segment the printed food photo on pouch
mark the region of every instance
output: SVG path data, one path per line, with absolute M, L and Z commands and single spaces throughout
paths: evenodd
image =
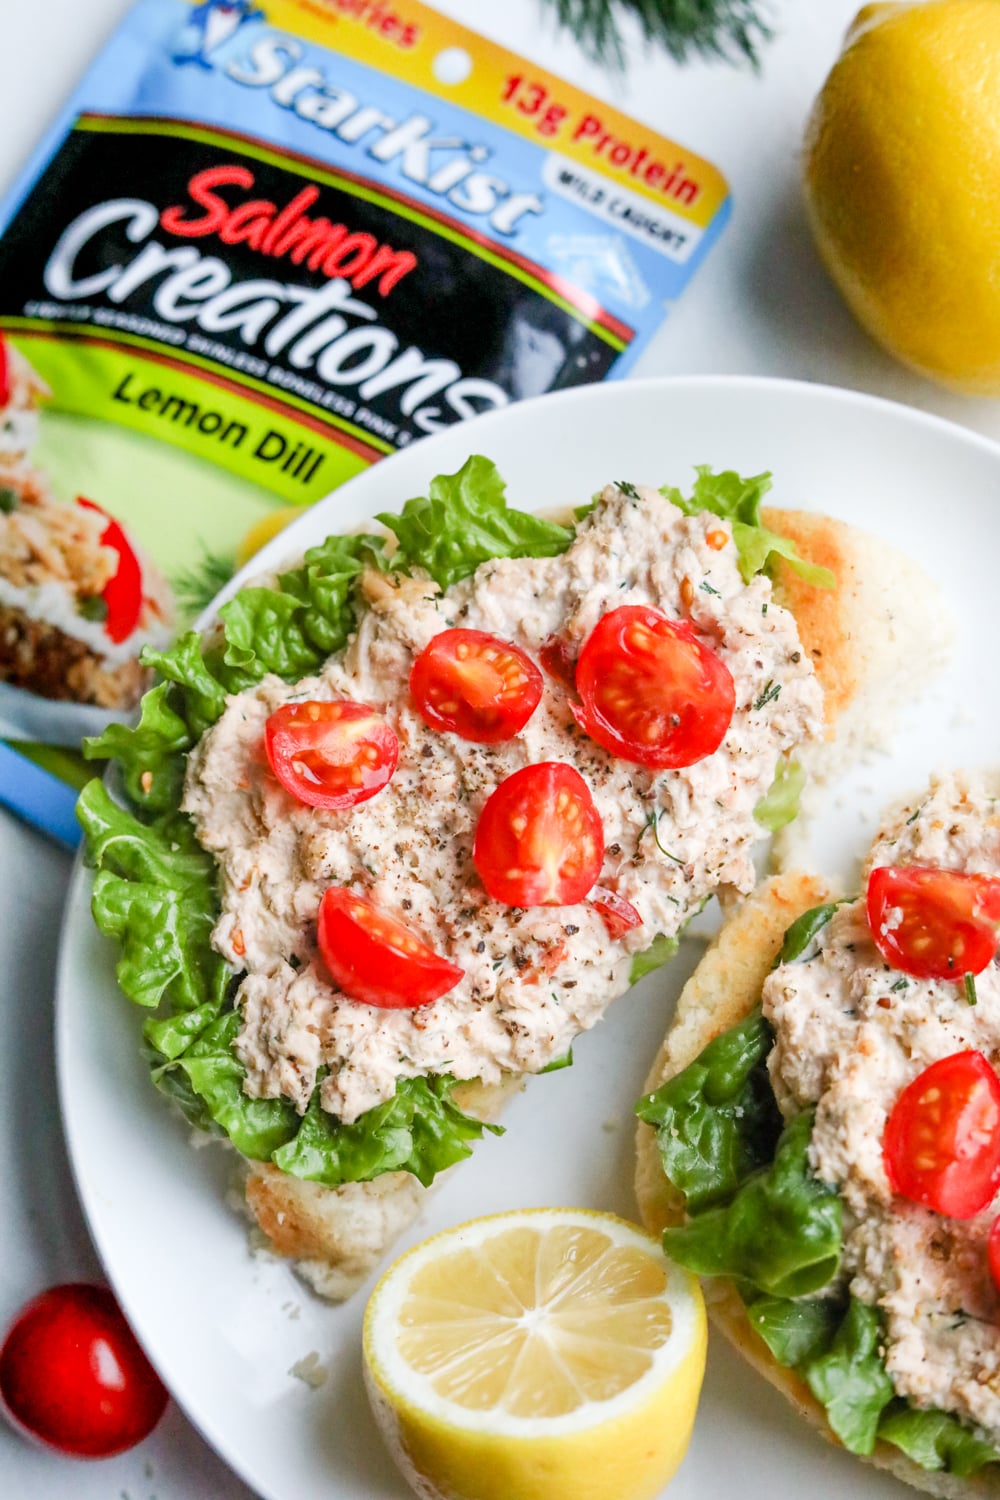
M 120 710 L 133 709 L 153 674 L 139 662 L 143 646 L 164 647 L 172 636 L 173 606 L 168 583 L 113 516 L 87 496 L 65 499 L 55 496 L 49 474 L 32 463 L 38 425 L 37 406 L 51 394 L 25 358 L 5 341 L 0 341 L 0 390 L 3 450 L 0 454 L 0 682 L 45 698 Z M 9 695 L 3 707 L 17 717 Z

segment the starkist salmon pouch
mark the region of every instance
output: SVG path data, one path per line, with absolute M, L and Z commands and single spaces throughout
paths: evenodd
M 376 0 L 139 0 L 76 91 L 0 210 L 0 727 L 66 743 L 105 714 L 128 712 L 146 684 L 141 648 L 163 644 L 227 577 L 239 542 L 277 506 L 308 504 L 396 447 L 522 398 L 627 372 L 721 230 L 729 211 L 726 183 L 709 163 L 423 5 Z

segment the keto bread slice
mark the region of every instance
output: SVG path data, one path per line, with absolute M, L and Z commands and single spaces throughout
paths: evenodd
M 777 834 L 771 851 L 774 869 L 791 869 L 808 864 L 809 824 L 823 806 L 827 783 L 854 763 L 886 747 L 900 712 L 948 662 L 955 630 L 937 582 L 910 556 L 861 529 L 815 513 L 765 508 L 763 524 L 795 543 L 801 556 L 830 569 L 838 582 L 832 591 L 819 590 L 803 581 L 785 561 L 776 563 L 775 598 L 795 615 L 804 647 L 809 652 L 825 694 L 826 738 L 803 747 L 797 758 L 808 775 L 798 818 Z
M 682 991 L 672 1023 L 645 1084 L 651 1093 L 693 1061 L 714 1037 L 743 1019 L 759 1002 L 762 986 L 781 947 L 786 928 L 802 913 L 836 895 L 822 879 L 792 871 L 766 881 L 730 915 Z M 743 1357 L 788 1400 L 810 1425 L 836 1446 L 841 1445 L 826 1421 L 825 1411 L 796 1373 L 778 1364 L 753 1329 L 743 1303 L 733 1286 L 723 1278 L 711 1278 L 702 1283 L 710 1317 Z M 640 1122 L 637 1129 L 635 1189 L 642 1222 L 654 1234 L 684 1221 L 683 1201 L 664 1176 L 653 1127 Z M 890 1444 L 879 1442 L 868 1462 L 933 1495 L 955 1500 L 1000 1495 L 1000 1473 L 986 1468 L 968 1479 L 923 1469 Z
M 936 586 L 912 560 L 859 529 L 814 513 L 770 508 L 763 513 L 764 525 L 795 542 L 800 555 L 833 571 L 837 586 L 827 591 L 805 583 L 786 563 L 777 563 L 774 597 L 795 614 L 804 650 L 809 653 L 826 696 L 826 739 L 804 748 L 799 759 L 811 777 L 822 780 L 886 737 L 895 706 L 915 692 L 917 684 L 946 659 L 951 634 Z M 427 1193 L 409 1174 L 395 1173 L 368 1183 L 329 1188 L 291 1178 L 273 1168 L 253 1164 L 246 1182 L 246 1204 L 274 1253 L 291 1258 L 297 1270 L 321 1296 L 339 1300 L 351 1295 L 395 1239 L 419 1215 Z M 469 1112 L 491 1120 L 524 1081 L 514 1076 L 494 1090 L 468 1084 L 454 1096 Z M 821 804 L 822 787 L 806 789 L 806 811 Z M 793 842 L 785 831 L 774 844 L 780 863 Z M 718 1030 L 730 1024 L 724 1000 L 718 1000 Z M 778 914 L 774 931 L 787 925 Z

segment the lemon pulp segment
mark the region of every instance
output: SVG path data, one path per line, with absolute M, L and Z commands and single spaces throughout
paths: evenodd
M 401 1312 L 400 1354 L 443 1397 L 471 1410 L 499 1409 L 518 1417 L 555 1416 L 574 1411 L 587 1402 L 608 1400 L 638 1380 L 652 1365 L 651 1351 L 664 1346 L 671 1332 L 671 1312 L 663 1298 L 667 1280 L 664 1268 L 632 1246 L 617 1246 L 599 1229 L 576 1225 L 559 1227 L 545 1235 L 533 1227 L 512 1227 L 481 1246 L 448 1253 L 416 1272 Z

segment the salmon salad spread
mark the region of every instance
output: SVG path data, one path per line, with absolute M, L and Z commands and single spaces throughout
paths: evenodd
M 1000 1121 L 1000 972 L 993 957 L 1000 906 L 1000 799 L 982 778 L 952 775 L 935 780 L 926 794 L 897 809 L 878 834 L 866 864 L 867 897 L 840 906 L 821 933 L 819 953 L 807 962 L 783 964 L 763 985 L 763 1012 L 775 1031 L 768 1067 L 778 1103 L 785 1118 L 815 1109 L 808 1159 L 817 1179 L 837 1187 L 844 1212 L 842 1274 L 855 1298 L 882 1311 L 885 1366 L 896 1392 L 920 1406 L 944 1410 L 988 1430 L 994 1443 L 1000 1441 L 1000 1260 L 990 1233 L 1000 1211 L 1000 1160 L 995 1142 Z
M 546 1069 L 628 988 L 634 955 L 676 935 L 715 891 L 753 889 L 753 847 L 765 834 L 754 814 L 791 749 L 822 732 L 822 693 L 791 614 L 775 602 L 766 572 L 744 578 L 730 521 L 710 512 L 686 513 L 657 490 L 625 483 L 607 485 L 560 555 L 496 557 L 444 590 L 430 578 L 370 569 L 359 582 L 364 605 L 345 651 L 299 682 L 272 675 L 226 698 L 223 712 L 189 753 L 181 806 L 218 866 L 222 901 L 212 945 L 241 977 L 235 1003 L 241 1019 L 235 1047 L 251 1097 L 289 1100 L 303 1113 L 318 1086 L 322 1108 L 348 1124 L 392 1097 L 400 1079 L 437 1074 L 485 1081 Z

